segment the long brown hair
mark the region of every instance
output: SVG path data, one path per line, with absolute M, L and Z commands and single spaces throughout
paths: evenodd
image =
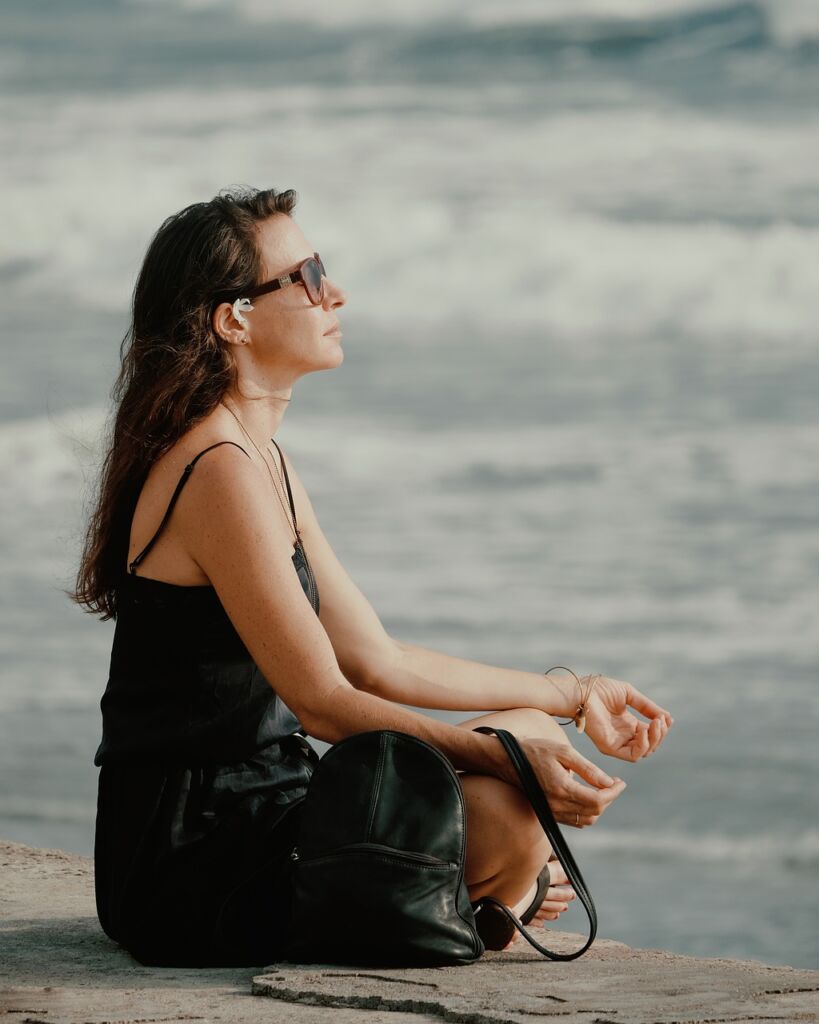
M 257 224 L 275 213 L 290 214 L 298 198 L 294 190 L 236 188 L 222 191 L 210 201 L 192 204 L 166 219 L 151 240 L 133 291 L 131 323 L 120 346 L 121 367 L 111 392 L 114 404 L 94 506 L 89 521 L 74 591 L 68 596 L 104 621 L 116 616 L 116 588 L 124 570 L 133 511 L 151 465 L 173 446 L 176 441 L 211 412 L 236 379 L 236 365 L 229 346 L 214 331 L 211 321 L 216 302 L 238 298 L 243 290 L 259 282 L 262 269 L 257 243 Z

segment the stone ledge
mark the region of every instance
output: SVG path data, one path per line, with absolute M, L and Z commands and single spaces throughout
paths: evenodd
M 268 1022 L 367 1024 L 428 1024 L 445 1021 L 491 1024 L 535 1024 L 536 1020 L 591 1024 L 749 1024 L 753 1021 L 819 1022 L 819 972 L 732 959 L 687 957 L 660 950 L 635 949 L 615 941 L 599 938 L 581 959 L 565 963 L 545 960 L 521 939 L 508 952 L 488 952 L 474 964 L 459 967 L 394 970 L 280 963 L 253 968 L 208 970 L 144 967 L 104 935 L 95 916 L 92 858 L 0 840 L 0 1017 L 19 1024 L 128 1024 L 193 1020 L 228 1024 Z M 584 937 L 549 929 L 549 941 L 556 949 L 577 947 Z

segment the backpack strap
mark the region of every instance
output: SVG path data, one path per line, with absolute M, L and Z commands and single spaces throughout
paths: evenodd
M 570 961 L 580 956 L 593 944 L 597 931 L 597 913 L 591 895 L 549 805 L 547 794 L 542 790 L 532 767 L 515 736 L 507 730 L 482 725 L 471 731 L 496 735 L 503 745 L 521 781 L 522 787 L 534 810 L 554 851 L 575 891 L 583 904 L 589 919 L 590 927 L 589 937 L 581 948 L 571 953 L 558 953 L 539 944 L 528 932 L 517 917 L 505 904 L 491 896 L 481 897 L 473 906 L 473 911 L 483 903 L 493 903 L 506 915 L 529 943 L 542 954 L 553 960 Z

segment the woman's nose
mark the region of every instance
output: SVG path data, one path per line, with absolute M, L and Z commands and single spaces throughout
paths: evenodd
M 329 278 L 325 276 L 325 299 L 329 301 L 329 308 L 335 308 L 339 306 L 343 306 L 347 301 L 347 294 L 342 288 Z

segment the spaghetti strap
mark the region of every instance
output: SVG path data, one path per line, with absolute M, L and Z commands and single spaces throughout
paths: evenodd
M 289 501 L 294 523 L 295 530 L 299 541 L 301 540 L 296 517 L 296 513 L 288 474 L 284 456 L 280 447 L 273 437 L 271 440 L 274 444 L 279 452 Z
M 155 543 L 170 516 L 174 506 L 195 464 L 201 456 L 213 448 L 226 443 L 234 445 L 242 450 L 246 456 L 250 457 L 243 447 L 232 441 L 222 441 L 214 443 L 198 453 L 190 463 L 186 465 L 168 505 L 164 516 L 159 526 L 150 541 L 129 565 L 130 574 L 135 574 L 135 569 L 149 552 Z

